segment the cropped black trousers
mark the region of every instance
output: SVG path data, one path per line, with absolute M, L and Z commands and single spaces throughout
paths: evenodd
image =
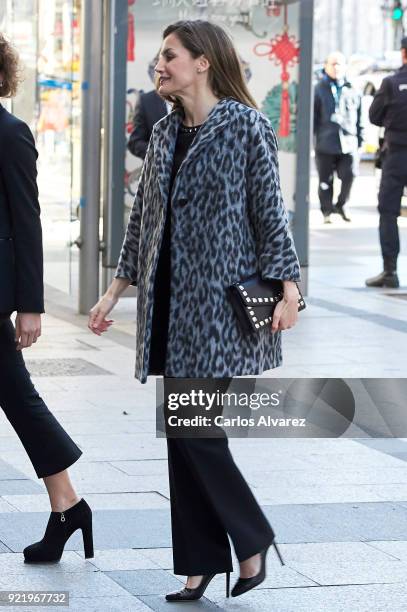
M 9 318 L 1 318 L 0 323 L 0 405 L 23 445 L 38 477 L 43 478 L 60 472 L 72 465 L 81 456 L 82 452 L 49 410 L 33 385 L 21 351 L 16 350 L 14 326 Z

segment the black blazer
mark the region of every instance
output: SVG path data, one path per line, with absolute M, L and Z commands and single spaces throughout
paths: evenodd
M 0 103 L 0 313 L 22 312 L 39 313 L 44 312 L 43 266 L 42 234 L 38 196 L 36 162 L 38 155 L 32 133 L 25 123 L 10 113 Z
M 147 93 L 141 93 L 135 110 L 133 122 L 133 130 L 128 141 L 127 148 L 134 156 L 139 157 L 144 160 L 146 153 L 148 144 L 154 124 L 167 114 L 167 108 L 163 99 L 154 90 Z

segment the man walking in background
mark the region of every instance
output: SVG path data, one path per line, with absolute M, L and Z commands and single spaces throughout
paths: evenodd
M 318 192 L 321 209 L 325 223 L 331 223 L 330 215 L 337 212 L 344 220 L 349 222 L 350 218 L 344 213 L 344 206 L 349 197 L 358 161 L 358 149 L 361 145 L 363 140 L 361 121 L 361 97 L 352 87 L 345 77 L 346 64 L 344 55 L 339 52 L 333 52 L 328 57 L 325 63 L 322 77 L 315 88 L 314 105 L 315 160 L 319 178 L 319 187 Z M 335 170 L 341 182 L 341 188 L 337 203 L 333 206 L 333 187 Z
M 385 127 L 382 166 L 382 172 L 378 200 L 378 210 L 380 214 L 379 225 L 379 233 L 383 264 L 383 271 L 378 275 L 366 280 L 366 285 L 370 287 L 386 287 L 395 288 L 399 287 L 399 281 L 397 273 L 397 260 L 400 249 L 398 225 L 398 217 L 401 211 L 401 201 L 404 187 L 407 183 L 407 36 L 401 40 L 402 67 L 393 75 L 385 78 L 372 103 L 369 112 L 370 121 L 376 125 Z
M 130 136 L 127 146 L 128 150 L 135 156 L 144 160 L 154 124 L 166 115 L 171 110 L 171 106 L 153 90 L 146 93 L 141 92 L 135 109 L 133 123 L 133 130 Z

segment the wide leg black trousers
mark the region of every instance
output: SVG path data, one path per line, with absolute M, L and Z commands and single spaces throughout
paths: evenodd
M 274 532 L 243 476 L 233 459 L 228 444 L 228 438 L 225 434 L 218 438 L 179 438 L 167 437 L 174 573 L 184 575 L 200 575 L 233 571 L 231 552 L 228 536 L 231 538 L 239 563 L 259 552 L 274 540 Z M 215 380 L 214 390 L 225 393 L 231 379 Z M 164 376 L 164 400 L 167 396 L 166 389 L 169 377 Z
M 0 320 L 0 405 L 9 421 L 19 437 L 39 478 L 52 475 L 60 472 L 72 465 L 81 456 L 82 452 L 49 410 L 33 385 L 21 351 L 16 351 L 15 332 L 11 319 Z

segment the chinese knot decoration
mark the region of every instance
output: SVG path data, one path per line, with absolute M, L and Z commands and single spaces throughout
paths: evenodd
M 275 65 L 281 65 L 282 69 L 281 73 L 282 93 L 279 130 L 278 135 L 282 137 L 286 137 L 290 135 L 290 114 L 289 85 L 290 75 L 287 69 L 299 62 L 300 47 L 294 36 L 288 34 L 287 13 L 287 6 L 285 6 L 284 25 L 283 33 L 277 35 L 269 41 L 256 44 L 253 50 L 257 56 L 268 56 L 269 61 L 274 61 Z

